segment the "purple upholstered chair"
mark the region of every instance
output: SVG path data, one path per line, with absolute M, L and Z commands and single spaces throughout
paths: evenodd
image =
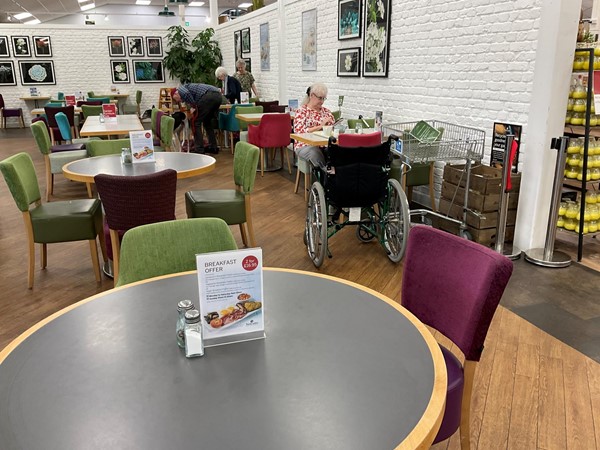
M 105 211 L 105 232 L 107 252 L 108 257 L 113 260 L 114 281 L 116 286 L 118 279 L 120 243 L 123 235 L 127 230 L 142 225 L 171 220 L 175 220 L 176 187 L 177 183 L 177 172 L 171 168 L 153 174 L 137 176 L 118 176 L 103 174 L 96 175 L 94 178 L 97 189 Z
M 447 439 L 460 427 L 461 449 L 470 449 L 470 401 L 476 365 L 480 359 L 489 325 L 514 268 L 510 260 L 492 250 L 481 245 L 433 228 L 424 226 L 415 226 L 410 230 L 404 264 L 401 304 L 427 325 L 437 330 L 452 341 L 465 355 L 464 367 L 452 353 L 440 345 L 447 369 L 448 387 L 444 417 L 434 443 Z
M 0 94 L 0 128 L 6 128 L 6 118 L 14 117 L 20 119 L 20 127 L 23 128 L 24 124 L 22 108 L 6 108 L 3 98 L 2 94 Z

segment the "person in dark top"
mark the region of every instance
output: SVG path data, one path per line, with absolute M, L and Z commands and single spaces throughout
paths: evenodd
M 223 82 L 223 94 L 228 100 L 231 104 L 236 103 L 241 103 L 241 95 L 242 89 L 241 85 L 239 81 L 233 77 L 228 75 L 227 70 L 223 67 L 218 67 L 215 72 L 215 76 L 221 81 Z
M 172 97 L 175 102 L 185 102 L 187 106 L 194 109 L 192 120 L 195 147 L 193 153 L 219 153 L 212 121 L 217 117 L 222 97 L 219 89 L 211 85 L 196 83 L 190 83 L 178 87 L 172 90 Z M 209 145 L 205 148 L 202 127 L 206 130 Z

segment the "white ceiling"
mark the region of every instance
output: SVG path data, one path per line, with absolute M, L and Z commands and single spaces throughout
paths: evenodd
M 0 23 L 12 23 L 7 21 L 7 15 L 11 15 L 25 11 L 29 12 L 42 22 L 48 22 L 66 16 L 74 14 L 79 14 L 94 13 L 94 8 L 82 13 L 77 0 L 0 0 Z M 95 0 L 96 7 L 112 5 L 135 6 L 135 0 Z M 239 4 L 244 2 L 251 3 L 251 0 L 217 0 L 219 11 L 231 8 L 236 8 Z M 165 5 L 165 0 L 151 0 L 151 6 L 160 7 Z M 265 0 L 265 5 L 276 2 L 276 0 Z M 204 8 L 209 6 L 209 0 L 205 0 Z M 177 6 L 173 3 L 171 6 L 176 12 Z M 23 20 L 31 20 L 31 18 Z

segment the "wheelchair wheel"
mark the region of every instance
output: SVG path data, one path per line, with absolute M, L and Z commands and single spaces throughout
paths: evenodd
M 383 238 L 383 244 L 388 253 L 389 259 L 394 262 L 398 262 L 403 258 L 410 225 L 410 217 L 408 203 L 406 196 L 399 183 L 395 178 L 388 180 L 388 208 L 384 217 Z
M 327 249 L 327 206 L 324 189 L 319 182 L 314 182 L 308 196 L 307 212 L 305 228 L 305 240 L 307 244 L 308 254 L 316 267 L 320 267 L 324 260 Z
M 375 237 L 376 239 L 377 235 L 372 233 L 366 228 L 359 224 L 356 229 L 356 235 L 359 240 L 364 243 L 366 243 L 371 242 Z M 365 220 L 365 223 L 368 227 L 368 225 L 372 225 L 370 220 Z

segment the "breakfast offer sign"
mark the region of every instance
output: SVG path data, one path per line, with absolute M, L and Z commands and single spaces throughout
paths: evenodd
M 200 304 L 200 310 L 202 317 L 203 336 L 205 347 L 255 339 L 264 338 L 264 310 L 262 264 L 262 250 L 258 248 L 196 255 Z

